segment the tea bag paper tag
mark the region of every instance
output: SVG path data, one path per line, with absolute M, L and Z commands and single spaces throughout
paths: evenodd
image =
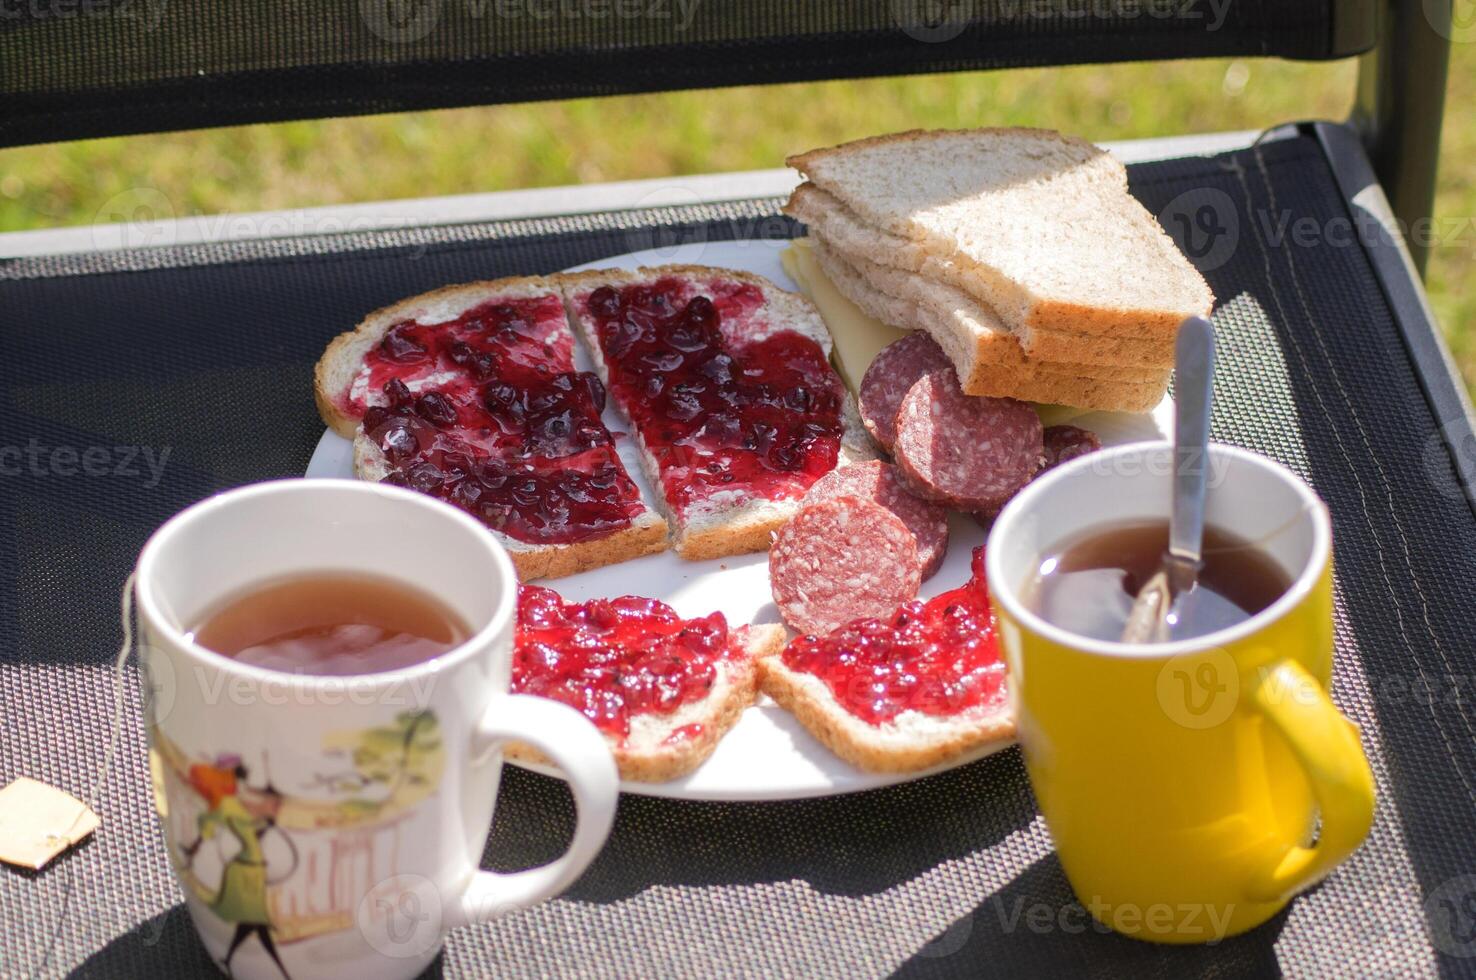
M 82 802 L 64 791 L 27 777 L 19 777 L 0 790 L 0 861 L 38 871 L 63 851 L 89 836 L 100 824 L 100 818 Z

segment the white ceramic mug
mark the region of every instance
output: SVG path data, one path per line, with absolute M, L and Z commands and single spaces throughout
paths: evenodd
M 237 978 L 354 978 L 358 980 L 416 976 L 436 957 L 446 930 L 533 904 L 566 889 L 597 854 L 609 832 L 617 802 L 617 773 L 604 739 L 578 712 L 551 700 L 508 694 L 518 579 L 504 550 L 468 515 L 426 496 L 389 486 L 338 480 L 294 480 L 255 485 L 208 499 L 172 518 L 145 545 L 137 565 L 135 593 L 141 630 L 140 657 L 156 804 L 192 919 L 212 957 Z M 245 664 L 195 645 L 189 632 L 225 598 L 282 576 L 346 571 L 397 579 L 440 598 L 470 626 L 471 638 L 443 656 L 404 669 L 350 677 L 282 673 Z M 579 816 L 568 852 L 550 864 L 508 875 L 478 869 L 492 820 L 506 740 L 533 743 L 567 774 Z

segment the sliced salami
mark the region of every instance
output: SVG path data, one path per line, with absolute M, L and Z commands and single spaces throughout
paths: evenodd
M 894 342 L 878 353 L 864 374 L 858 391 L 858 409 L 865 427 L 875 442 L 885 451 L 891 452 L 895 438 L 894 421 L 904 398 L 914 382 L 926 374 L 938 370 L 953 370 L 952 363 L 933 339 L 923 331 L 916 331 Z
M 893 452 L 900 473 L 913 493 L 933 501 L 974 513 L 996 513 L 1039 469 L 1043 452 L 1043 434 L 1039 417 L 1031 406 L 1013 399 L 964 395 L 952 370 L 932 372 L 917 381 L 905 397 L 897 415 L 897 436 Z
M 1100 438 L 1094 432 L 1070 425 L 1047 426 L 1043 431 L 1043 464 L 1037 475 L 1053 467 L 1101 448 Z M 988 511 L 975 511 L 970 516 L 986 531 L 990 529 L 999 512 L 998 508 Z
M 914 535 L 898 516 L 878 503 L 850 495 L 805 505 L 778 533 L 768 556 L 772 596 L 785 622 L 801 634 L 824 634 L 858 618 L 890 616 L 902 602 L 915 598 L 922 578 Z
M 1043 429 L 1044 470 L 1100 449 L 1101 445 L 1100 439 L 1094 432 L 1072 425 L 1055 425 Z
M 937 571 L 946 555 L 949 537 L 946 508 L 922 499 L 908 492 L 894 465 L 876 461 L 863 461 L 835 469 L 811 486 L 803 499 L 806 505 L 845 496 L 852 496 L 880 504 L 901 519 L 913 534 L 922 568 L 922 579 L 927 580 Z

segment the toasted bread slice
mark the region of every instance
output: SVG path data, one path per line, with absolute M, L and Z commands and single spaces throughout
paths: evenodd
M 1009 703 L 975 707 L 951 716 L 935 716 L 911 709 L 880 725 L 871 725 L 844 709 L 824 681 L 814 675 L 790 669 L 778 655 L 763 658 L 759 663 L 760 689 L 786 710 L 795 715 L 804 727 L 836 755 L 863 770 L 882 773 L 917 772 L 1014 740 L 1016 727 Z
M 1003 128 L 954 131 L 913 131 L 862 140 L 792 156 L 787 161 L 867 225 L 911 241 L 948 262 L 952 284 L 974 295 L 1021 337 L 1036 329 L 1170 342 L 1185 317 L 1208 314 L 1214 302 L 1209 287 L 1151 215 L 1128 192 L 1124 167 L 1108 153 L 1085 141 L 1046 130 Z
M 337 433 L 354 440 L 355 474 L 363 480 L 378 481 L 390 476 L 390 464 L 378 445 L 364 434 L 359 421 L 369 398 L 363 360 L 393 325 L 410 320 L 429 325 L 453 320 L 467 310 L 494 300 L 533 299 L 559 295 L 555 281 L 538 277 L 519 277 L 449 286 L 401 301 L 369 314 L 355 329 L 340 335 L 329 344 L 315 369 L 315 399 L 324 422 Z M 521 580 L 559 577 L 665 550 L 668 544 L 667 524 L 656 510 L 644 505 L 627 526 L 607 534 L 574 543 L 531 543 L 517 539 L 493 527 L 488 529 L 508 551 Z M 572 350 L 573 339 L 563 318 L 554 324 Z
M 632 719 L 630 736 L 622 740 L 607 736 L 621 779 L 638 782 L 666 782 L 688 774 L 704 762 L 756 697 L 759 660 L 781 651 L 787 639 L 785 628 L 776 624 L 738 627 L 732 640 L 740 646 L 744 656 L 725 661 L 716 683 L 706 698 L 685 704 L 669 715 L 641 714 Z M 505 751 L 507 759 L 550 764 L 540 751 L 525 743 L 510 743 Z
M 960 329 L 972 334 L 980 360 L 1001 362 L 1019 357 L 1012 352 L 1002 354 L 992 348 L 1010 346 L 1003 335 L 1018 344 L 1023 354 L 1036 361 L 1133 369 L 1168 369 L 1174 362 L 1173 337 L 1111 337 L 1046 329 L 1025 329 L 1018 335 L 977 297 L 956 285 L 969 280 L 949 257 L 937 255 L 915 242 L 863 224 L 829 194 L 808 183 L 797 187 L 783 210 L 807 225 L 812 235 L 864 272 L 866 264 L 878 267 L 894 281 L 907 281 L 912 294 L 870 280 L 879 287 L 909 301 L 967 311 L 972 324 L 960 322 Z
M 681 511 L 664 492 L 660 466 L 639 425 L 632 425 L 632 434 L 639 450 L 643 471 L 661 498 L 661 509 L 674 530 L 674 550 L 685 559 L 698 560 L 766 550 L 774 532 L 797 513 L 802 492 L 790 498 L 772 499 L 739 494 L 716 494 Z M 829 359 L 833 342 L 817 310 L 802 296 L 781 289 L 762 277 L 737 270 L 685 265 L 672 265 L 635 270 L 596 270 L 559 276 L 571 322 L 592 356 L 601 379 L 610 385 L 610 371 L 599 342 L 596 324 L 587 311 L 587 299 L 595 289 L 607 285 L 615 288 L 672 277 L 690 281 L 700 293 L 707 282 L 734 281 L 757 287 L 763 293 L 765 317 L 759 320 L 765 335 L 790 330 L 815 342 Z M 836 381 L 843 393 L 841 413 L 842 433 L 838 465 L 875 457 L 850 394 Z M 629 415 L 616 397 L 616 406 Z M 724 322 L 725 333 L 733 327 Z
M 873 287 L 852 265 L 816 244 L 811 249 L 823 272 L 843 297 L 856 305 L 867 316 L 902 329 L 924 329 L 937 340 L 956 368 L 963 388 L 968 394 L 1008 397 L 1039 403 L 1067 405 L 1094 410 L 1145 412 L 1156 406 L 1165 395 L 1169 374 L 1164 370 L 1147 381 L 1124 381 L 1076 375 L 1057 366 L 1011 356 L 1002 363 L 987 362 L 978 356 L 979 347 L 971 339 L 979 335 L 960 332 L 954 320 L 940 316 L 935 311 L 887 294 Z

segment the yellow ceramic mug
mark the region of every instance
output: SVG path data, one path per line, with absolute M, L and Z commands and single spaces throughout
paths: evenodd
M 1066 464 L 1029 485 L 1001 513 L 988 540 L 987 575 L 1010 672 L 1022 747 L 1031 781 L 1073 891 L 1091 915 L 1120 932 L 1149 940 L 1180 943 L 1212 941 L 1259 925 L 1348 857 L 1367 835 L 1373 812 L 1375 791 L 1356 729 L 1327 698 L 1332 652 L 1331 531 L 1325 504 L 1286 468 L 1247 451 L 1211 445 L 1207 521 L 1256 543 L 1282 567 L 1294 584 L 1274 605 L 1233 628 L 1189 641 L 1136 647 L 1067 634 L 1030 611 L 1021 595 L 1043 558 L 1096 529 L 1169 514 L 1171 447 L 1156 442 L 1107 449 Z M 1315 845 L 1310 845 L 1318 813 L 1322 821 Z

